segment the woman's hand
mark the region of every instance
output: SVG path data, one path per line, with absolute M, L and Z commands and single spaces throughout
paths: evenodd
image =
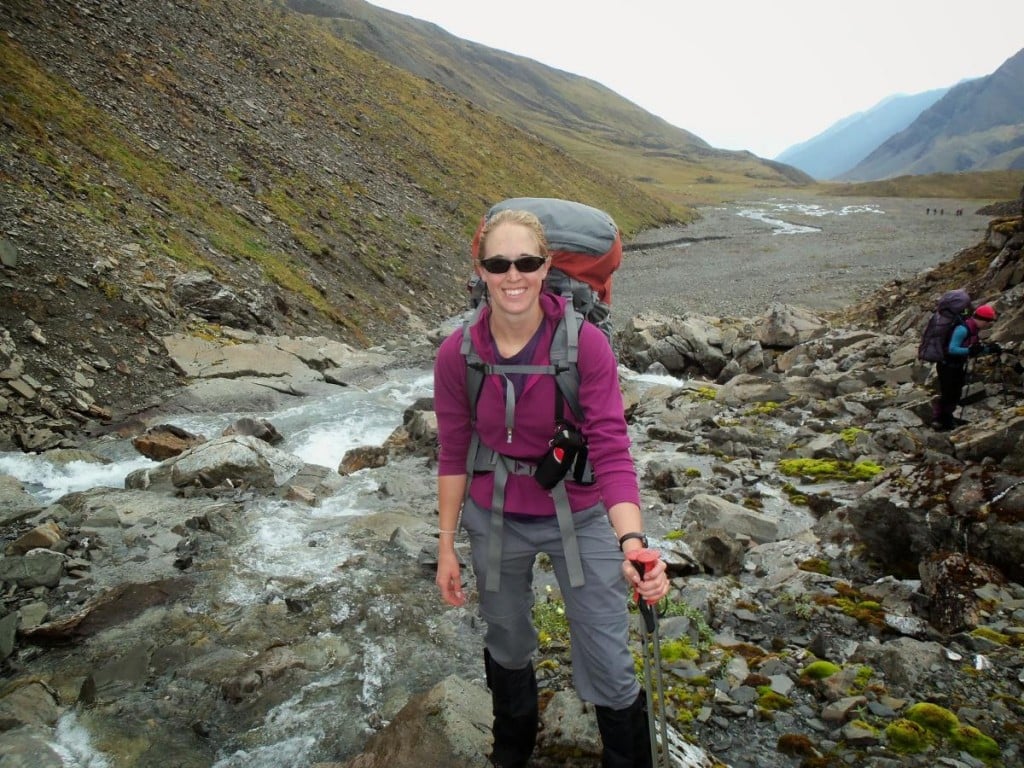
M 642 577 L 633 562 L 627 558 L 623 564 L 623 572 L 626 579 L 638 592 L 641 598 L 650 605 L 656 603 L 668 594 L 670 585 L 666 572 L 667 568 L 666 564 L 660 557 L 652 564 L 648 565 Z
M 453 548 L 447 550 L 443 547 L 439 550 L 437 571 L 435 580 L 444 601 L 450 605 L 458 607 L 464 605 L 466 598 L 461 583 L 461 576 L 459 562 Z

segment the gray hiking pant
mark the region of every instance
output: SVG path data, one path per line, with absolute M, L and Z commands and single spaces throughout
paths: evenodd
M 481 616 L 486 621 L 485 644 L 495 662 L 508 669 L 520 669 L 531 663 L 537 648 L 537 633 L 532 621 L 534 560 L 539 552 L 550 557 L 563 597 L 570 630 L 572 671 L 575 690 L 582 700 L 615 709 L 627 708 L 635 701 L 639 692 L 633 657 L 628 645 L 628 591 L 621 571 L 623 556 L 603 505 L 573 514 L 586 583 L 577 589 L 570 586 L 559 526 L 554 516 L 526 522 L 506 516 L 502 529 L 502 560 L 499 592 L 489 592 L 482 588 L 486 574 L 491 511 L 482 509 L 468 498 L 460 521 L 470 536 L 474 572 L 477 579 Z

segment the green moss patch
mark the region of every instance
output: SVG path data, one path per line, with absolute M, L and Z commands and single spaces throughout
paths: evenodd
M 822 680 L 838 673 L 841 669 L 839 666 L 829 661 L 819 660 L 808 665 L 800 672 L 801 676 L 812 680 Z
M 928 748 L 930 741 L 928 732 L 924 727 L 909 719 L 901 718 L 889 724 L 884 731 L 887 745 L 895 752 L 906 754 L 921 752 Z
M 834 480 L 853 482 L 867 480 L 884 471 L 884 467 L 872 461 L 851 462 L 831 459 L 794 458 L 780 460 L 778 464 L 779 469 L 784 475 L 798 477 L 806 477 L 817 481 Z

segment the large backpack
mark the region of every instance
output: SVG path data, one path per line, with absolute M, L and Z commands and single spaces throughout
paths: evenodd
M 508 474 L 530 474 L 552 492 L 566 554 L 571 584 L 576 587 L 583 584 L 583 572 L 564 480 L 570 473 L 576 482 L 593 482 L 593 470 L 587 458 L 586 438 L 565 423 L 563 409 L 567 404 L 579 424 L 584 418 L 579 400 L 578 345 L 580 328 L 586 319 L 601 329 L 611 342 L 610 308 L 612 276 L 622 260 L 621 235 L 611 216 L 600 210 L 577 202 L 548 198 L 513 198 L 494 205 L 482 219 L 473 238 L 472 257 L 478 259 L 481 230 L 490 217 L 503 210 L 526 210 L 536 215 L 544 227 L 552 260 L 544 288 L 569 300 L 553 335 L 548 366 L 486 364 L 473 346 L 470 330 L 483 306 L 486 287 L 476 274 L 468 283 L 472 312 L 463 323 L 461 351 L 467 362 L 467 393 L 474 431 L 467 457 L 467 495 L 474 472 L 495 471 L 495 507 L 503 504 L 504 487 Z M 556 378 L 555 414 L 558 424 L 550 453 L 541 463 L 543 470 L 482 447 L 475 429 L 477 401 L 486 376 L 516 373 L 550 374 Z M 498 590 L 500 552 L 492 549 L 485 590 Z M 492 516 L 492 547 L 500 546 L 501 510 Z M 559 466 L 552 486 L 541 480 L 541 475 L 555 461 Z M 511 429 L 514 418 L 514 396 L 506 400 L 506 427 Z
M 545 289 L 571 300 L 571 305 L 589 321 L 600 328 L 611 341 L 612 329 L 610 315 L 612 279 L 622 260 L 622 242 L 619 230 L 611 216 L 602 210 L 574 201 L 550 198 L 511 198 L 494 205 L 482 219 L 474 235 L 471 253 L 474 260 L 479 257 L 479 242 L 484 223 L 501 210 L 526 210 L 536 215 L 544 227 L 551 257 L 551 266 L 545 281 Z M 475 275 L 469 280 L 470 302 L 473 308 L 483 300 L 484 283 Z
M 574 311 L 567 311 L 555 332 L 550 353 L 552 370 L 541 371 L 555 375 L 558 391 L 578 420 L 582 420 L 582 410 L 578 401 L 579 379 L 577 369 L 579 328 L 584 319 L 599 327 L 611 343 L 612 327 L 610 316 L 612 279 L 622 260 L 621 234 L 612 217 L 604 211 L 578 202 L 560 198 L 510 198 L 492 206 L 480 222 L 473 237 L 471 252 L 474 262 L 479 256 L 479 243 L 483 227 L 490 218 L 501 210 L 526 210 L 537 216 L 544 228 L 552 261 L 545 282 L 546 290 L 565 297 Z M 467 358 L 468 391 L 475 421 L 475 404 L 486 373 L 540 372 L 504 366 L 499 370 L 486 366 L 473 349 L 469 331 L 484 303 L 486 286 L 475 273 L 468 283 L 472 313 L 464 322 L 462 352 Z M 562 404 L 560 400 L 555 406 L 560 419 Z
M 940 298 L 922 334 L 918 352 L 918 360 L 936 363 L 945 359 L 950 338 L 955 327 L 964 322 L 971 310 L 971 298 L 964 289 L 956 289 L 944 293 Z

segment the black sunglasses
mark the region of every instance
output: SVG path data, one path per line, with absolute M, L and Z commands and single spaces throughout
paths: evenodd
M 477 260 L 483 269 L 492 274 L 506 274 L 512 266 L 516 267 L 517 271 L 521 273 L 532 273 L 538 271 L 545 263 L 547 259 L 540 256 L 524 255 L 514 260 L 503 257 L 495 257 Z

